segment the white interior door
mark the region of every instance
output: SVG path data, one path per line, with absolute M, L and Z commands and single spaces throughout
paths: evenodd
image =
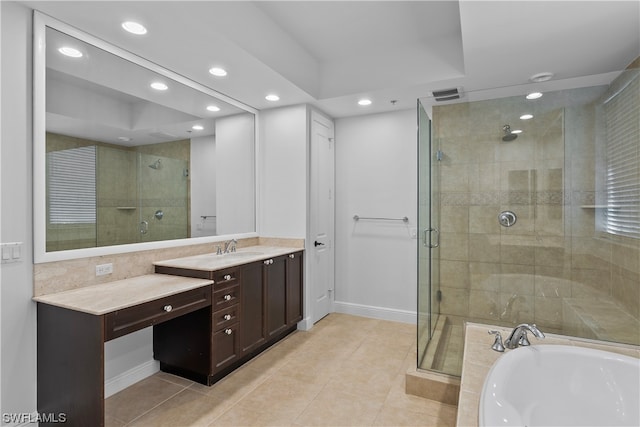
M 335 181 L 334 176 L 334 129 L 333 122 L 312 111 L 311 118 L 310 199 L 310 235 L 312 242 L 310 255 L 313 259 L 312 270 L 312 284 L 309 289 L 313 294 L 313 303 L 312 319 L 314 323 L 333 311 L 334 267 L 334 211 L 335 207 L 334 196 Z

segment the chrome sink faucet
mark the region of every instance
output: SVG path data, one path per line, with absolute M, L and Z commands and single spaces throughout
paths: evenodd
M 527 337 L 527 330 L 531 332 L 536 338 L 540 339 L 544 339 L 545 335 L 539 330 L 535 324 L 521 324 L 514 328 L 510 335 L 504 343 L 504 346 L 509 349 L 514 349 L 520 346 L 529 346 L 530 343 Z
M 231 240 L 225 243 L 224 252 L 225 254 L 233 252 L 236 252 L 236 248 L 237 240 L 235 239 L 231 239 Z

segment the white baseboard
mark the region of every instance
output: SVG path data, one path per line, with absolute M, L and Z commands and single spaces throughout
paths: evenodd
M 304 317 L 297 325 L 297 330 L 307 331 L 311 329 L 313 325 L 313 323 L 310 317 Z
M 411 324 L 417 324 L 417 313 L 414 311 L 401 310 L 382 307 L 371 306 L 337 301 L 334 301 L 334 310 L 338 313 L 348 314 L 384 320 L 394 321 Z
M 116 376 L 105 381 L 105 398 L 110 396 L 154 374 L 159 371 L 159 362 L 155 360 L 150 360 L 146 362 L 128 370 Z

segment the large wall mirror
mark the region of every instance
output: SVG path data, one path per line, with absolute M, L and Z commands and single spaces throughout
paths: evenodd
M 219 240 L 227 236 L 256 235 L 255 110 L 225 96 L 40 13 L 36 12 L 34 19 L 34 221 L 35 263 Z

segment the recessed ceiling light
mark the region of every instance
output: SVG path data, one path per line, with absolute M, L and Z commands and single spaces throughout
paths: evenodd
M 543 96 L 544 95 L 540 92 L 533 92 L 526 95 L 526 99 L 533 100 L 533 99 L 537 99 Z
M 156 90 L 163 91 L 168 89 L 168 86 L 165 84 L 161 82 L 152 82 L 150 86 L 154 89 Z
M 70 47 L 65 46 L 58 49 L 59 52 L 69 57 L 75 58 L 79 58 L 83 56 L 83 53 L 77 49 Z
M 362 99 L 358 101 L 358 104 L 362 106 L 367 106 L 372 104 L 372 101 L 369 99 Z
M 196 125 L 192 126 L 192 129 L 195 130 L 203 130 L 204 128 L 203 126 L 199 125 Z
M 274 94 L 270 94 L 265 97 L 266 100 L 274 102 L 280 100 L 280 97 L 278 95 Z
M 519 129 L 514 129 L 516 130 L 512 130 L 511 133 L 514 134 L 519 134 L 523 132 L 523 131 Z
M 124 142 L 128 142 L 132 141 L 132 138 L 124 136 L 119 136 L 117 139 L 120 141 Z
M 533 115 L 531 114 L 524 114 L 520 116 L 520 119 L 523 120 L 528 120 L 533 118 Z
M 538 73 L 531 76 L 529 79 L 532 82 L 542 82 L 550 80 L 553 78 L 554 74 L 550 72 L 541 72 L 543 73 Z
M 220 111 L 220 108 L 214 105 L 210 105 L 206 107 L 207 110 L 212 112 L 216 112 Z
M 130 33 L 137 35 L 143 35 L 147 33 L 147 29 L 141 24 L 133 21 L 122 22 L 122 28 Z
M 226 70 L 222 68 L 218 67 L 214 67 L 209 69 L 209 73 L 217 77 L 224 77 L 228 74 Z

